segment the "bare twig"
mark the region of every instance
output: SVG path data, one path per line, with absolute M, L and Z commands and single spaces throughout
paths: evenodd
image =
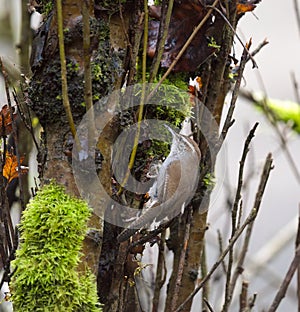
M 230 106 L 222 129 L 221 135 L 220 142 L 223 142 L 227 134 L 229 128 L 230 128 L 234 121 L 232 118 L 238 96 L 239 91 L 243 75 L 243 73 L 247 60 L 248 50 L 244 49 L 241 59 L 238 74 L 235 85 L 232 95 Z M 249 49 L 251 45 L 251 40 L 250 40 L 248 45 L 247 43 L 248 49 Z
M 26 107 L 27 111 L 27 113 L 24 112 L 22 108 L 22 105 L 20 105 L 17 94 L 17 92 L 14 87 L 14 89 L 13 94 L 15 103 L 16 103 L 18 110 L 20 116 L 22 120 L 25 127 L 29 132 L 30 133 L 34 143 L 37 150 L 38 152 L 39 150 L 39 145 L 35 136 L 32 122 L 30 108 L 29 109 L 28 105 L 23 105 Z M 29 121 L 26 120 L 26 116 L 27 114 Z
M 208 274 L 204 277 L 200 283 L 195 289 L 174 312 L 180 312 L 188 302 L 193 299 L 194 296 L 201 290 L 204 285 L 211 277 L 216 270 L 222 262 L 230 250 L 231 250 L 238 239 L 244 231 L 245 228 L 250 224 L 254 222 L 257 216 L 260 206 L 264 192 L 270 173 L 273 168 L 273 162 L 272 155 L 268 154 L 265 162 L 256 196 L 254 203 L 253 208 L 244 222 L 241 226 L 236 232 L 229 242 L 226 248 L 212 267 Z
M 291 263 L 284 279 L 272 303 L 268 311 L 269 312 L 275 312 L 280 304 L 281 301 L 285 296 L 287 290 L 294 274 L 298 268 L 300 263 L 300 245 L 298 245 L 296 249 L 294 258 Z
M 223 241 L 222 236 L 220 230 L 217 231 L 218 239 L 219 251 L 220 255 L 222 254 L 224 249 L 223 248 Z M 224 273 L 226 274 L 227 271 L 226 266 L 224 261 L 222 261 L 222 268 Z
M 243 176 L 245 163 L 247 155 L 249 151 L 249 146 L 259 123 L 255 123 L 254 127 L 250 131 L 245 142 L 243 151 L 242 156 L 240 162 L 238 177 L 238 184 L 235 199 L 233 204 L 232 213 L 232 229 L 231 238 L 234 236 L 237 229 L 237 218 L 239 203 L 241 198 L 241 194 L 243 183 Z M 231 302 L 234 288 L 237 277 L 236 275 L 234 283 L 231 283 L 231 279 L 233 260 L 233 250 L 230 250 L 226 278 L 225 294 L 225 298 L 224 305 L 222 311 L 227 311 Z M 248 228 L 249 230 L 250 224 Z
M 257 293 L 254 293 L 252 297 L 250 298 L 248 302 L 249 302 L 248 304 L 249 308 L 250 312 L 251 310 L 255 305 L 256 300 L 257 296 Z
M 266 39 L 265 39 L 250 53 L 250 57 L 248 54 L 247 57 L 247 62 L 252 59 L 250 58 L 253 57 L 260 52 L 260 51 L 265 45 L 269 44 L 268 40 Z
M 209 311 L 210 312 L 214 312 L 214 311 L 208 300 L 205 298 L 203 298 L 203 300 L 205 304 Z
M 158 311 L 159 300 L 160 296 L 160 292 L 166 280 L 167 271 L 164 253 L 165 239 L 165 235 L 166 231 L 162 232 L 160 241 L 158 243 L 158 248 L 159 250 L 157 264 L 155 286 L 153 298 L 152 303 L 152 312 Z
M 241 198 L 241 194 L 243 183 L 244 168 L 246 160 L 247 155 L 249 151 L 249 147 L 252 140 L 254 138 L 255 132 L 258 126 L 258 122 L 256 122 L 252 129 L 250 131 L 245 141 L 239 168 L 238 179 L 238 184 L 235 199 L 233 204 L 232 213 L 232 233 L 233 235 L 236 230 L 237 226 L 237 221 L 236 217 L 237 217 L 238 206 Z
M 206 246 L 205 241 L 203 244 L 201 258 L 201 277 L 204 276 L 206 276 L 208 272 L 207 263 Z M 202 302 L 207 305 L 209 297 L 209 285 L 208 283 L 204 285 L 202 295 Z M 202 239 L 205 240 L 205 238 Z
M 295 98 L 298 104 L 300 105 L 300 101 L 299 86 L 298 82 L 295 75 L 295 72 L 292 72 L 291 75 L 291 77 L 294 89 L 295 97 Z
M 294 6 L 295 10 L 294 10 L 296 14 L 296 19 L 298 27 L 299 34 L 300 36 L 300 12 L 299 7 L 298 0 L 294 0 L 293 3 L 294 1 Z
M 148 39 L 148 29 L 149 15 L 148 4 L 147 0 L 144 0 L 144 35 L 143 44 L 142 67 L 142 85 L 141 96 L 139 105 L 138 118 L 136 132 L 134 139 L 134 142 L 132 152 L 130 156 L 129 162 L 126 174 L 122 182 L 118 193 L 120 194 L 130 175 L 130 172 L 133 167 L 137 151 L 138 144 L 140 136 L 141 126 L 141 122 L 143 117 L 144 107 L 146 95 L 146 73 L 147 67 L 146 69 Z
M 155 78 L 157 74 L 164 49 L 165 43 L 167 37 L 170 20 L 173 7 L 174 0 L 171 0 L 167 1 L 163 0 L 162 3 L 162 15 L 160 21 L 159 34 L 158 38 L 158 42 L 153 60 L 153 61 L 150 72 L 149 82 L 152 83 Z M 165 9 L 166 3 L 166 2 L 168 2 L 167 13 Z
M 245 281 L 243 281 L 242 285 L 242 289 L 240 295 L 240 306 L 239 311 L 242 312 L 246 311 L 246 309 L 248 305 L 248 289 L 249 283 Z
M 177 303 L 178 299 L 178 295 L 180 290 L 181 283 L 184 269 L 184 265 L 187 251 L 188 247 L 188 243 L 190 234 L 191 223 L 192 219 L 192 210 L 190 206 L 187 213 L 187 215 L 185 227 L 185 233 L 183 241 L 183 244 L 180 256 L 179 261 L 177 272 L 177 276 L 176 280 L 175 287 L 172 298 L 170 311 L 174 311 L 176 308 Z
M 130 244 L 129 248 L 132 248 L 138 245 L 141 245 L 146 243 L 150 241 L 155 237 L 164 231 L 171 226 L 175 219 L 172 219 L 162 224 L 156 229 L 155 229 L 148 234 L 139 239 L 140 240 L 135 241 L 131 244 Z

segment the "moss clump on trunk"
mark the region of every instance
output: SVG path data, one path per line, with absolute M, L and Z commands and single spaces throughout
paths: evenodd
M 65 193 L 64 189 L 53 182 L 43 187 L 30 202 L 23 214 L 20 228 L 21 234 L 21 245 L 12 264 L 15 270 L 11 283 L 12 296 L 14 311 L 90 311 L 102 311 L 98 304 L 95 277 L 87 270 L 83 272 L 78 272 L 78 266 L 80 262 L 80 251 L 87 229 L 87 221 L 91 213 L 90 209 L 84 201 L 71 197 Z

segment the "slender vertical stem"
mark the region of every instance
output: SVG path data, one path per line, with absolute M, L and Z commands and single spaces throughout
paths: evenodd
M 92 83 L 91 61 L 90 44 L 91 33 L 90 32 L 90 12 L 91 0 L 83 0 L 82 3 L 83 28 L 83 43 L 84 65 L 84 99 L 86 107 L 86 111 L 89 111 L 89 116 L 88 133 L 89 145 L 92 145 L 95 132 L 94 117 L 93 106 Z
M 58 32 L 59 50 L 61 66 L 62 92 L 63 105 L 67 116 L 67 118 L 73 138 L 74 138 L 77 145 L 79 148 L 79 141 L 77 137 L 76 136 L 76 131 L 74 122 L 71 110 L 68 94 L 67 73 L 66 65 L 65 50 L 64 46 L 63 23 L 62 6 L 62 2 L 61 0 L 57 0 L 56 2 L 57 6 L 57 14 Z
M 133 167 L 137 151 L 138 144 L 140 135 L 141 125 L 142 117 L 143 119 L 144 106 L 146 95 L 146 66 L 147 56 L 148 34 L 148 24 L 149 16 L 148 5 L 148 1 L 144 0 L 144 37 L 143 44 L 142 67 L 142 86 L 140 104 L 139 103 L 138 120 L 137 125 L 136 134 L 134 138 L 134 142 L 132 151 L 129 162 L 127 171 L 123 181 L 120 188 L 119 192 L 119 194 L 122 189 L 128 180 L 130 173 L 130 171 Z
M 165 43 L 167 37 L 169 25 L 170 23 L 174 0 L 169 0 L 168 3 L 168 7 L 165 16 L 161 16 L 160 25 L 158 43 L 152 65 L 150 75 L 149 82 L 153 82 L 157 74 L 164 49 Z M 167 1 L 163 1 L 161 6 L 165 5 Z
M 180 255 L 179 261 L 175 286 L 171 303 L 170 311 L 175 311 L 179 295 L 180 287 L 181 285 L 184 268 L 185 261 L 187 252 L 188 251 L 188 247 L 190 232 L 192 217 L 192 210 L 190 206 L 187 213 L 187 215 L 185 227 L 185 234 L 184 236 L 182 249 Z

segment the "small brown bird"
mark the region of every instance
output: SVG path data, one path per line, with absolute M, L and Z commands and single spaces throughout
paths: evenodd
M 169 127 L 165 126 L 172 133 L 172 143 L 170 153 L 160 167 L 155 182 L 149 191 L 150 201 L 146 203 L 147 209 L 142 212 L 141 216 L 131 223 L 118 237 L 118 241 L 122 242 L 128 239 L 139 229 L 147 224 L 151 224 L 154 220 L 159 221 L 167 217 L 170 220 L 180 213 L 193 196 L 197 185 L 199 174 L 199 165 L 201 158 L 201 154 L 198 146 L 194 140 L 186 136 L 179 134 Z

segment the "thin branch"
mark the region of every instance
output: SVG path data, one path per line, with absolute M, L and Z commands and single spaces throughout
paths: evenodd
M 240 306 L 239 311 L 242 312 L 246 311 L 246 309 L 248 306 L 248 289 L 249 283 L 243 280 L 242 287 L 240 295 Z
M 255 135 L 255 132 L 257 128 L 259 123 L 257 121 L 250 131 L 245 141 L 239 168 L 238 179 L 238 184 L 235 199 L 233 204 L 232 215 L 232 233 L 233 235 L 236 230 L 237 224 L 237 218 L 236 220 L 237 215 L 238 207 L 241 197 L 241 193 L 243 184 L 243 181 L 244 169 L 247 155 L 250 149 L 249 147 L 251 142 Z
M 187 303 L 194 298 L 195 295 L 201 290 L 204 285 L 211 277 L 218 267 L 222 262 L 228 253 L 233 247 L 238 239 L 244 231 L 245 228 L 250 224 L 254 222 L 258 214 L 260 206 L 264 192 L 270 173 L 273 168 L 273 162 L 272 155 L 268 154 L 265 162 L 256 196 L 254 203 L 253 208 L 244 222 L 229 242 L 226 248 L 212 267 L 208 274 L 204 277 L 200 283 L 195 289 L 184 301 L 175 311 L 176 312 L 182 311 L 182 310 Z
M 255 55 L 259 53 L 262 48 L 268 44 L 269 44 L 268 40 L 266 39 L 264 39 L 257 47 L 257 48 L 253 50 L 250 54 L 250 55 L 251 56 L 247 55 L 247 59 L 246 62 L 247 62 L 252 59 Z
M 252 139 L 253 139 L 258 123 L 255 123 L 254 127 L 250 131 L 245 142 L 243 151 L 242 156 L 240 162 L 238 177 L 238 184 L 235 199 L 233 204 L 232 213 L 232 229 L 231 238 L 234 236 L 237 229 L 237 217 L 239 204 L 241 197 L 241 193 L 243 184 L 243 180 L 244 168 L 247 155 L 249 151 L 249 147 Z M 227 311 L 232 299 L 233 292 L 235 283 L 235 281 L 233 285 L 231 282 L 231 278 L 233 261 L 233 250 L 230 250 L 227 271 L 225 291 L 225 298 L 224 305 L 222 311 Z
M 230 293 L 230 298 L 232 298 L 233 294 L 237 281 L 238 278 L 243 271 L 243 266 L 247 251 L 248 251 L 248 248 L 252 232 L 254 223 L 251 223 L 247 228 L 243 244 L 235 270 L 231 280 L 229 289 Z
M 250 311 L 251 311 L 255 304 L 257 296 L 257 293 L 254 293 L 252 297 L 250 298 L 248 302 L 249 310 Z
M 222 254 L 224 249 L 223 248 L 223 241 L 222 236 L 220 230 L 217 230 L 218 240 L 219 252 L 220 256 Z M 223 260 L 222 263 L 222 268 L 224 273 L 226 274 L 227 271 L 225 262 Z
M 159 250 L 158 256 L 156 273 L 155 282 L 155 286 L 154 293 L 152 301 L 152 312 L 158 311 L 158 309 L 160 294 L 161 289 L 166 281 L 167 273 L 166 263 L 164 253 L 164 249 L 166 237 L 165 238 L 166 231 L 162 231 L 161 238 L 158 242 L 158 252 Z
M 203 298 L 203 300 L 205 304 L 209 311 L 210 312 L 214 312 L 214 311 L 208 300 L 205 298 Z
M 167 1 L 163 1 L 162 4 L 162 15 L 160 21 L 159 33 L 158 40 L 157 48 L 156 49 L 155 54 L 151 68 L 149 80 L 150 84 L 154 80 L 157 74 L 164 49 L 165 43 L 167 37 L 169 25 L 170 23 L 174 0 L 169 0 L 168 3 L 167 12 L 165 12 L 165 6 Z
M 236 232 L 234 236 L 230 241 L 226 248 L 212 267 L 211 269 L 195 289 L 185 300 L 175 311 L 176 312 L 177 312 L 181 311 L 184 307 L 202 288 L 207 281 L 208 281 L 219 266 L 221 264 L 228 253 L 232 248 L 245 229 L 249 224 L 255 220 L 258 211 L 254 208 L 250 213 L 248 217 L 240 228 Z
M 201 261 L 200 265 L 201 273 L 201 277 L 204 276 L 206 276 L 208 272 L 207 263 L 207 255 L 206 250 L 205 237 L 203 237 L 204 242 L 203 243 L 202 251 L 201 256 Z M 203 304 L 207 305 L 209 297 L 209 285 L 208 283 L 204 285 L 202 295 L 202 306 Z
M 130 244 L 129 248 L 132 248 L 136 246 L 144 244 L 151 241 L 151 240 L 164 231 L 171 226 L 171 224 L 177 219 L 172 219 L 162 224 L 156 229 L 155 229 L 146 235 L 136 241 L 135 241 Z
M 288 288 L 293 276 L 300 264 L 300 245 L 298 245 L 296 249 L 294 258 L 291 263 L 289 268 L 283 281 L 268 311 L 269 312 L 275 312 L 280 304 L 281 300 L 285 297 L 286 292 Z
M 226 137 L 229 128 L 230 128 L 234 121 L 232 118 L 234 112 L 235 106 L 238 96 L 241 83 L 243 75 L 243 73 L 247 60 L 248 50 L 244 49 L 241 59 L 238 74 L 235 85 L 232 95 L 230 106 L 224 123 L 220 137 L 220 142 L 222 142 Z M 249 49 L 251 45 L 251 39 L 247 45 Z
M 86 107 L 86 111 L 89 112 L 90 116 L 88 126 L 88 137 L 89 145 L 92 145 L 93 139 L 96 132 L 94 120 L 92 85 L 91 61 L 90 44 L 91 33 L 90 32 L 90 12 L 91 0 L 82 0 L 82 9 L 83 31 L 83 48 L 84 70 L 84 99 Z
M 37 150 L 38 152 L 39 150 L 39 145 L 36 139 L 32 122 L 30 108 L 27 106 L 29 105 L 23 105 L 25 106 L 27 110 L 27 114 L 29 121 L 29 123 L 26 119 L 25 114 L 26 114 L 23 110 L 22 105 L 20 105 L 17 94 L 17 92 L 14 87 L 13 90 L 14 88 L 13 94 L 14 100 L 17 106 L 19 114 L 22 120 L 25 127 L 29 132 L 30 133 L 34 143 Z
M 175 284 L 175 286 L 172 298 L 171 303 L 170 311 L 174 311 L 176 308 L 179 293 L 183 275 L 184 267 L 188 245 L 190 233 L 192 218 L 192 210 L 190 206 L 187 212 L 187 215 L 185 227 L 185 236 L 184 234 L 183 244 L 180 256 L 179 261 L 177 272 L 177 276 Z
M 298 82 L 295 75 L 295 72 L 292 72 L 291 75 L 291 77 L 294 89 L 295 97 L 295 98 L 298 104 L 300 105 L 300 101 L 299 86 Z
M 146 97 L 146 77 L 147 63 L 146 65 L 147 57 L 148 35 L 148 29 L 149 15 L 148 4 L 147 0 L 144 0 L 144 37 L 143 44 L 142 67 L 142 86 L 140 102 L 139 107 L 137 124 L 136 133 L 134 138 L 134 142 L 132 152 L 130 156 L 128 167 L 126 174 L 122 182 L 118 193 L 120 194 L 130 175 L 131 168 L 133 168 L 140 136 L 141 127 L 141 123 L 143 116 L 145 99 Z
M 57 18 L 58 30 L 59 48 L 61 68 L 61 74 L 62 84 L 61 82 L 62 90 L 62 96 L 63 104 L 72 135 L 78 147 L 80 146 L 79 140 L 77 136 L 76 135 L 76 130 L 71 110 L 68 94 L 67 75 L 66 62 L 64 44 L 63 24 L 62 7 L 62 0 L 57 0 L 56 5 L 57 3 Z
M 300 33 L 300 12 L 299 7 L 298 0 L 294 0 L 293 3 L 294 1 L 294 9 L 296 10 L 294 10 L 296 14 L 296 19 L 298 27 L 299 35 Z

